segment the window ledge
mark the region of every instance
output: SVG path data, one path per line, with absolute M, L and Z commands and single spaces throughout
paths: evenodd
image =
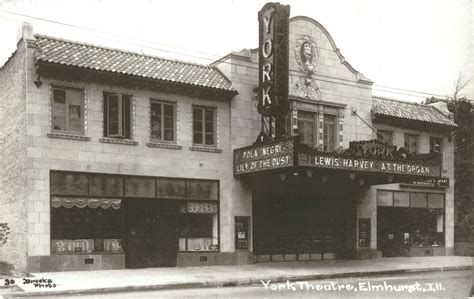
M 99 141 L 103 143 L 107 143 L 118 144 L 135 146 L 138 145 L 138 141 L 126 139 L 119 139 L 115 138 L 103 137 L 104 138 L 99 138 Z
M 222 149 L 210 147 L 200 146 L 192 146 L 191 145 L 190 150 L 193 151 L 209 152 L 212 153 L 222 153 Z
M 50 132 L 46 135 L 50 138 L 66 139 L 71 140 L 85 141 L 89 141 L 90 139 L 90 137 L 82 135 L 76 134 L 66 133 L 54 132 Z
M 177 144 L 160 142 L 154 142 L 152 141 L 145 144 L 149 147 L 158 148 L 160 148 L 174 149 L 178 150 L 182 149 L 182 146 Z

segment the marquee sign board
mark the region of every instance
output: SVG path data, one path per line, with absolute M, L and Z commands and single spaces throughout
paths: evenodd
M 288 88 L 289 48 L 289 19 L 290 9 L 289 5 L 281 5 L 278 3 L 267 3 L 258 14 L 259 26 L 259 99 L 258 108 L 260 113 L 265 116 L 276 116 L 284 113 L 289 106 L 288 97 Z
M 410 185 L 414 185 L 422 187 L 433 187 L 448 188 L 450 184 L 449 178 L 445 177 L 441 177 L 439 178 L 428 179 L 420 180 L 415 180 L 409 183 Z
M 293 167 L 302 167 L 315 169 L 329 169 L 353 172 L 363 172 L 371 174 L 403 175 L 411 178 L 412 184 L 425 185 L 433 185 L 441 187 L 449 186 L 449 178 L 441 178 L 441 167 L 440 163 L 417 160 L 403 159 L 396 147 L 379 144 L 371 140 L 352 143 L 349 149 L 338 153 L 329 153 L 307 148 L 298 143 L 297 138 L 289 138 L 280 141 L 250 146 L 234 150 L 234 175 L 239 175 L 277 169 L 281 171 Z
M 376 160 L 364 158 L 344 157 L 329 155 L 321 153 L 298 152 L 298 165 L 318 168 L 335 169 L 355 171 L 361 171 L 374 173 L 400 174 L 416 176 L 435 177 L 439 177 L 441 173 L 439 165 L 409 161 Z
M 237 175 L 273 169 L 280 169 L 294 166 L 293 156 L 294 154 L 294 139 L 287 139 L 282 141 L 257 146 L 253 146 L 234 150 L 234 174 Z

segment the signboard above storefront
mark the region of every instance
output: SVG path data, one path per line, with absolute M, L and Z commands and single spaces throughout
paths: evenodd
M 236 176 L 249 173 L 256 173 L 262 171 L 295 167 L 301 167 L 317 169 L 328 169 L 355 172 L 365 172 L 369 174 L 377 173 L 382 174 L 411 176 L 419 184 L 428 184 L 429 180 L 423 180 L 425 177 L 436 181 L 437 186 L 449 185 L 445 178 L 440 178 L 441 174 L 440 164 L 435 161 L 422 161 L 414 159 L 403 159 L 402 150 L 396 151 L 396 147 L 386 147 L 377 144 L 369 146 L 373 141 L 357 142 L 348 149 L 337 153 L 322 152 L 315 149 L 311 149 L 297 142 L 296 138 L 290 138 L 278 142 L 268 143 L 264 145 L 256 145 L 234 150 L 234 172 Z
M 257 146 L 253 146 L 234 150 L 234 174 L 237 175 L 254 172 L 275 169 L 290 167 L 294 166 L 293 156 L 294 154 L 294 139 L 287 139 L 282 141 Z
M 433 187 L 444 188 L 448 188 L 450 184 L 449 178 L 444 177 L 440 177 L 440 178 L 427 179 L 421 180 L 413 180 L 412 182 L 408 183 L 408 185 L 424 187 Z
M 298 155 L 298 166 L 305 166 L 332 169 L 337 169 L 355 171 L 373 172 L 395 174 L 403 174 L 417 176 L 427 176 L 431 177 L 440 176 L 440 169 L 439 165 L 432 165 L 425 163 L 406 161 L 377 160 L 362 158 L 340 157 L 324 154 L 326 153 L 316 153 L 300 152 Z

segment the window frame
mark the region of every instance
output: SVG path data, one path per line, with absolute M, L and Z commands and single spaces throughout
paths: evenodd
M 192 108 L 192 142 L 193 146 L 216 147 L 217 147 L 217 107 L 201 105 L 193 105 Z M 206 134 L 207 134 L 205 126 L 206 124 L 205 115 L 205 111 L 212 111 L 213 115 L 213 143 L 211 144 L 206 144 Z M 202 118 L 201 120 L 202 130 L 201 134 L 202 142 L 203 143 L 196 143 L 195 140 L 194 136 L 196 131 L 195 130 L 194 125 L 195 121 L 194 116 L 194 110 L 196 109 L 200 109 Z
M 189 239 L 200 238 L 207 238 L 205 237 L 194 237 L 190 236 L 190 226 L 188 215 L 192 215 L 192 213 L 181 213 L 184 219 L 184 236 L 180 236 L 178 233 L 178 240 L 183 237 L 185 244 L 184 250 L 180 250 L 178 242 L 178 253 L 193 253 L 216 252 L 221 252 L 220 223 L 220 217 L 221 213 L 220 208 L 220 195 L 218 194 L 217 200 L 192 200 L 194 199 L 186 200 L 181 200 L 180 203 L 186 205 L 189 203 L 209 203 L 216 204 L 217 208 L 216 214 L 207 214 L 210 215 L 216 215 L 216 220 L 217 242 L 217 250 L 190 250 L 188 243 Z M 179 220 L 178 219 L 177 229 L 181 229 L 180 228 Z M 214 231 L 211 231 L 211 235 L 210 239 L 214 239 L 212 235 Z M 218 188 L 220 188 L 220 184 L 218 181 Z M 211 229 L 215 229 L 212 226 Z M 213 225 L 213 223 L 210 224 Z
M 322 125 L 323 129 L 322 136 L 323 134 L 322 143 L 322 147 L 325 152 L 330 152 L 334 151 L 337 147 L 338 135 L 338 116 L 337 114 L 327 113 L 323 113 L 322 116 Z M 326 130 L 326 125 L 333 125 L 333 129 L 334 143 L 332 144 L 332 148 L 329 147 L 329 141 L 327 146 L 328 148 L 326 151 L 325 147 L 325 142 L 328 130 Z M 324 120 L 325 115 L 333 116 L 334 118 L 334 122 L 330 123 Z
M 105 91 L 107 92 L 103 92 L 103 133 L 104 137 L 109 138 L 129 140 L 133 140 L 133 96 L 130 94 L 124 94 L 116 92 L 109 92 Z M 110 133 L 110 96 L 117 96 L 117 117 L 118 115 L 117 134 Z M 125 97 L 128 97 L 129 104 L 129 115 L 128 124 L 124 123 L 126 110 L 125 111 L 124 103 Z M 126 125 L 128 125 L 129 136 L 126 136 Z
M 79 135 L 85 135 L 85 95 L 84 88 L 78 87 L 67 86 L 56 84 L 51 84 L 51 111 L 50 128 L 51 132 L 57 133 L 61 133 Z M 79 92 L 81 101 L 80 105 L 81 109 L 80 121 L 81 127 L 80 131 L 74 131 L 70 130 L 69 113 L 69 106 L 67 94 L 67 90 Z M 65 115 L 66 121 L 65 119 L 66 129 L 64 130 L 59 130 L 54 128 L 55 103 L 55 90 L 63 90 L 65 93 Z
M 404 148 L 411 154 L 418 154 L 420 150 L 420 136 L 416 134 L 406 133 L 404 135 Z M 416 147 L 415 151 L 411 151 L 411 142 L 411 138 L 416 138 Z M 408 141 L 408 148 L 407 145 L 407 141 Z M 410 140 L 407 140 L 408 137 Z
M 318 125 L 317 126 L 318 120 L 318 113 L 314 111 L 310 111 L 299 109 L 297 111 L 297 120 L 299 124 L 300 120 L 305 123 L 309 123 L 312 122 L 313 130 L 313 142 L 314 143 L 310 144 L 303 142 L 301 136 L 304 140 L 304 133 L 302 136 L 303 130 L 298 126 L 298 136 L 300 136 L 300 142 L 312 147 L 317 146 L 318 142 L 317 136 L 318 137 L 317 131 Z M 312 114 L 312 121 L 308 118 L 301 118 L 300 116 L 300 112 L 303 112 L 308 114 Z
M 381 142 L 385 143 L 383 139 L 385 138 L 381 138 L 381 136 L 385 136 L 389 135 L 391 137 L 389 137 L 390 139 L 388 144 L 391 145 L 393 145 L 393 134 L 394 132 L 390 130 L 378 129 L 377 130 L 377 140 Z M 384 135 L 385 134 L 387 135 Z
M 214 252 L 221 252 L 221 235 L 220 237 L 221 227 L 220 190 L 221 184 L 220 180 L 182 178 L 168 177 L 146 176 L 110 174 L 83 172 L 77 172 L 54 170 L 50 170 L 50 188 L 51 190 L 49 199 L 50 223 L 50 231 L 52 228 L 51 223 L 53 223 L 51 209 L 54 209 L 51 204 L 51 200 L 54 196 L 77 198 L 117 198 L 122 199 L 121 213 L 123 213 L 125 208 L 124 202 L 128 198 L 142 198 L 146 199 L 153 198 L 153 200 L 167 200 L 172 199 L 187 205 L 188 202 L 201 203 L 213 203 L 217 205 L 216 220 L 217 250 L 201 250 L 197 251 L 188 249 L 187 239 L 190 238 L 187 234 L 185 237 L 186 241 L 186 251 L 179 250 L 179 243 L 177 253 L 191 252 L 195 253 Z M 155 194 L 152 198 L 141 195 L 127 194 L 126 185 L 132 180 L 137 179 L 154 180 Z M 112 179 L 120 181 L 119 194 L 111 194 L 104 192 L 100 193 L 94 192 L 92 186 L 94 177 L 99 177 Z M 215 198 L 213 197 L 211 191 L 211 196 L 204 199 L 196 197 L 190 197 L 188 186 L 190 182 L 196 183 L 203 182 L 214 185 L 216 189 Z M 168 181 L 173 180 L 183 183 L 184 189 L 182 194 L 178 197 L 169 197 L 160 195 L 158 189 L 159 181 Z M 75 182 L 78 176 L 86 180 L 83 187 L 81 184 L 82 192 L 58 190 L 51 183 L 55 181 L 61 183 L 61 178 L 68 177 L 70 182 Z M 122 225 L 122 240 L 125 240 L 125 234 L 123 224 Z M 50 245 L 52 246 L 52 239 L 50 235 Z M 186 218 L 186 226 L 187 224 L 187 216 Z M 125 216 L 122 214 L 122 219 Z M 179 228 L 179 223 L 176 227 Z M 179 235 L 177 241 L 179 242 Z M 51 253 L 53 255 L 58 253 Z
M 443 138 L 438 136 L 430 136 L 429 141 L 430 142 L 429 147 L 430 147 L 429 149 L 430 153 L 442 153 L 443 151 L 444 141 L 443 143 Z M 431 141 L 439 141 L 439 151 L 436 151 L 434 150 L 435 146 L 431 146 L 436 144 Z
M 150 135 L 149 137 L 151 142 L 164 143 L 168 143 L 177 144 L 177 103 L 174 101 L 170 101 L 152 98 L 150 98 L 150 119 L 149 123 L 150 127 Z M 165 140 L 164 138 L 165 134 L 164 117 L 165 119 L 164 112 L 164 105 L 168 105 L 172 106 L 173 112 L 173 140 Z M 152 104 L 157 104 L 161 105 L 161 113 L 160 117 L 161 125 L 161 130 L 160 128 L 162 139 L 153 138 L 152 133 L 153 123 Z

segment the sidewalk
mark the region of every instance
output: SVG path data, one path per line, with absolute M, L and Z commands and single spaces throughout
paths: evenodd
M 442 256 L 444 257 L 381 258 L 370 260 L 341 260 L 325 261 L 262 263 L 258 264 L 235 266 L 218 266 L 175 268 L 157 268 L 116 270 L 34 273 L 27 279 L 44 279 L 43 285 L 47 284 L 47 279 L 51 279 L 51 284 L 55 284 L 56 288 L 36 287 L 32 284 L 23 284 L 23 279 L 16 278 L 17 286 L 22 290 L 11 295 L 20 296 L 59 295 L 85 293 L 110 292 L 141 290 L 175 289 L 182 288 L 215 287 L 242 285 L 249 285 L 269 280 L 273 282 L 290 280 L 294 281 L 361 276 L 378 275 L 394 273 L 471 269 L 473 264 L 473 257 Z

